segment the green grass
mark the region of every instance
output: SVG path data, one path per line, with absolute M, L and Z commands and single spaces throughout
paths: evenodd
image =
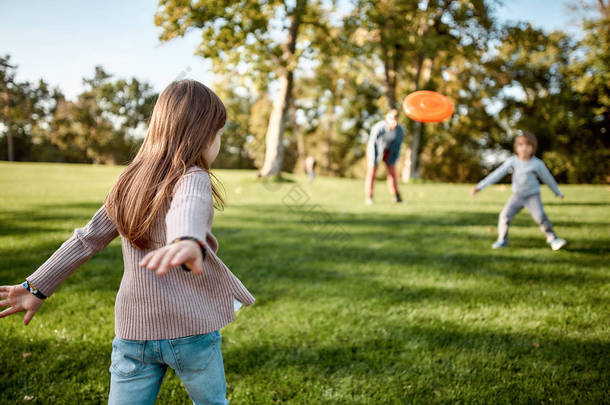
M 568 240 L 567 250 L 552 252 L 542 234 L 527 213 L 518 214 L 511 229 L 511 247 L 492 252 L 497 216 L 511 191 L 503 186 L 492 187 L 473 199 L 468 195 L 469 185 L 425 184 L 401 185 L 406 204 L 393 205 L 382 181 L 378 182 L 376 205 L 364 206 L 361 181 L 320 177 L 310 186 L 303 177 L 289 176 L 290 182 L 261 184 L 250 171 L 219 171 L 228 193 L 228 207 L 215 215 L 214 231 L 220 242 L 220 256 L 258 299 L 255 306 L 241 310 L 237 320 L 222 330 L 229 399 L 234 404 L 337 404 L 417 403 L 422 404 L 610 403 L 610 188 L 606 186 L 562 186 L 566 199 L 560 202 L 545 188 L 542 195 L 546 210 L 559 235 Z M 0 404 L 21 404 L 26 394 L 35 398 L 27 403 L 54 404 L 105 403 L 108 390 L 114 299 L 122 274 L 121 247 L 117 239 L 75 273 L 47 300 L 28 328 L 23 326 L 21 315 L 0 320 Z M 21 282 L 96 211 L 121 168 L 104 166 L 0 163 L 0 285 Z M 161 389 L 159 404 L 188 404 L 188 398 L 178 379 L 170 371 Z

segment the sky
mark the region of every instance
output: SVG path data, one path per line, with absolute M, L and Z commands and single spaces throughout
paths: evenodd
M 17 81 L 37 81 L 42 78 L 53 86 L 59 87 L 69 99 L 73 99 L 83 90 L 82 77 L 92 77 L 95 65 L 102 65 L 106 71 L 118 78 L 137 78 L 151 83 L 156 90 L 160 91 L 174 79 L 186 77 L 209 83 L 213 80 L 211 64 L 194 53 L 200 41 L 198 33 L 193 31 L 185 37 L 162 43 L 158 39 L 160 28 L 156 27 L 153 20 L 157 5 L 156 0 L 109 0 L 102 2 L 67 0 L 44 1 L 40 0 L 0 0 L 0 55 L 10 54 L 12 64 L 17 66 Z M 529 21 L 535 26 L 549 31 L 555 29 L 575 29 L 566 5 L 574 0 L 504 0 L 504 4 L 495 11 L 501 21 Z

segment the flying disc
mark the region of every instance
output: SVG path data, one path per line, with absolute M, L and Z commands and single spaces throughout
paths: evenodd
M 446 97 L 438 92 L 424 90 L 414 92 L 406 96 L 402 103 L 403 110 L 408 117 L 414 120 L 422 122 L 440 122 L 450 117 L 454 111 L 453 103 Z

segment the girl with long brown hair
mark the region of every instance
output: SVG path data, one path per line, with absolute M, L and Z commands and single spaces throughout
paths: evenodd
M 124 273 L 115 303 L 115 337 L 112 350 L 109 404 L 154 404 L 167 367 L 173 368 L 195 404 L 226 403 L 226 386 L 221 350 L 219 329 L 234 320 L 234 305 L 251 305 L 255 299 L 216 255 L 218 244 L 211 231 L 214 206 L 223 206 L 223 201 L 209 168 L 219 152 L 221 134 L 226 120 L 226 110 L 220 99 L 207 87 L 197 81 L 183 80 L 170 84 L 160 96 L 154 108 L 147 134 L 137 155 L 119 177 L 107 196 L 104 204 L 84 228 L 80 228 L 41 266 L 20 285 L 0 287 L 0 306 L 10 307 L 0 313 L 0 318 L 25 310 L 24 324 L 28 324 L 45 299 L 51 295 L 64 280 L 93 255 L 104 248 L 117 236 L 121 235 L 124 264 Z

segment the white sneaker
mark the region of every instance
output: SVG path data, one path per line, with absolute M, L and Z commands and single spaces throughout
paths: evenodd
M 366 205 L 373 205 L 373 201 L 372 197 L 366 197 L 365 202 Z
M 566 240 L 557 237 L 549 243 L 553 251 L 554 250 L 555 251 L 560 249 L 566 245 L 567 244 Z
M 508 246 L 508 241 L 497 241 L 492 244 L 492 249 L 500 249 Z

